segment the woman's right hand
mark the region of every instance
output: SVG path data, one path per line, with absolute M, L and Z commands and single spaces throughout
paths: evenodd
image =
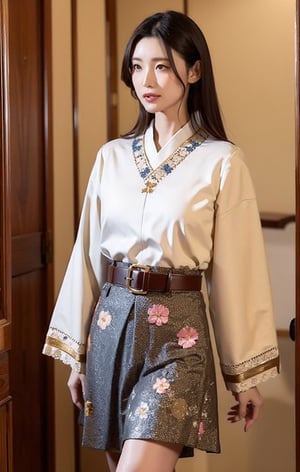
M 82 409 L 84 405 L 85 386 L 86 380 L 86 375 L 84 374 L 80 374 L 73 370 L 72 370 L 67 383 L 68 387 L 70 391 L 73 403 L 80 409 Z

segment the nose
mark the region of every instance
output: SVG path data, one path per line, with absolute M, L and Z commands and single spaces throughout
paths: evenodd
M 149 68 L 145 68 L 143 80 L 143 85 L 146 87 L 152 87 L 154 84 L 155 80 L 155 76 L 154 72 L 150 66 Z

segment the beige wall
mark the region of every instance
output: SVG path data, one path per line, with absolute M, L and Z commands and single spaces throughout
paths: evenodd
M 73 241 L 73 150 L 72 139 L 71 64 L 70 17 L 70 6 L 68 1 L 52 0 L 52 21 L 54 26 L 52 35 L 53 59 L 53 118 L 54 186 L 54 265 L 55 287 L 56 293 L 61 282 Z M 74 458 L 72 424 L 73 410 L 66 387 L 66 380 L 69 369 L 60 363 L 55 363 L 55 432 L 56 454 L 56 472 L 74 471 Z
M 190 13 L 201 25 L 207 36 L 213 53 L 220 98 L 231 137 L 245 148 L 258 192 L 261 208 L 265 210 L 292 211 L 294 198 L 294 118 L 293 51 L 293 33 L 294 3 L 289 0 L 273 0 L 244 0 L 188 0 Z M 293 472 L 295 468 L 293 443 L 294 391 L 294 345 L 286 338 L 280 338 L 282 361 L 282 375 L 262 387 L 266 402 L 263 417 L 254 430 L 247 434 L 242 433 L 240 425 L 227 425 L 226 413 L 233 400 L 225 390 L 218 370 L 220 422 L 223 453 L 217 456 L 196 452 L 196 459 L 181 460 L 176 472 L 230 472 L 234 470 L 253 471 Z M 60 285 L 73 242 L 73 170 L 71 77 L 70 0 L 52 0 L 53 10 L 54 183 L 55 239 L 55 281 L 56 293 Z M 79 97 L 80 197 L 81 201 L 96 151 L 106 139 L 105 54 L 104 37 L 105 33 L 104 0 L 78 0 L 79 24 Z M 56 442 L 56 472 L 74 472 L 73 411 L 66 385 L 69 368 L 55 362 Z M 117 47 L 121 56 L 126 39 L 138 21 L 147 14 L 166 8 L 183 9 L 183 1 L 155 1 L 145 7 L 143 1 L 119 1 L 118 23 L 121 29 Z M 120 112 L 120 132 L 126 131 L 135 119 L 135 108 L 126 87 L 120 84 L 119 108 Z M 242 41 L 240 33 L 248 28 L 244 20 L 240 22 L 234 15 L 246 5 L 269 5 L 270 18 L 245 12 L 251 20 L 255 34 L 248 30 L 247 39 Z M 82 454 L 82 472 L 106 471 L 102 453 L 84 450 Z M 258 53 L 271 43 L 273 56 L 266 72 L 262 72 L 266 56 L 259 65 Z M 255 53 L 250 56 L 249 46 L 259 37 Z M 254 93 L 253 87 L 256 82 L 265 84 L 263 90 Z M 243 132 L 241 121 L 249 116 L 250 126 Z M 275 25 L 278 35 L 271 33 L 270 24 Z M 286 92 L 285 98 L 278 98 L 281 91 Z M 273 87 L 277 98 L 270 95 Z M 241 97 L 247 85 L 247 94 Z M 288 25 L 285 33 L 282 24 Z M 208 22 L 203 28 L 204 21 L 205 16 Z M 215 10 L 208 12 L 208 5 Z M 281 14 L 277 9 L 284 6 Z M 223 48 L 218 53 L 218 45 Z M 226 3 L 226 9 L 220 10 Z
M 97 153 L 100 147 L 107 139 L 106 98 L 106 72 L 105 19 L 105 0 L 77 0 L 78 50 L 78 84 L 79 88 L 78 93 L 78 106 L 79 112 L 78 116 L 79 134 L 79 180 L 80 202 L 83 201 L 84 194 L 89 175 Z
M 54 171 L 54 247 L 55 291 L 58 292 L 74 240 L 73 187 L 73 146 L 72 123 L 72 88 L 71 65 L 71 23 L 70 0 L 52 0 L 52 21 L 53 27 L 52 36 L 53 58 L 53 119 Z M 97 150 L 105 142 L 107 126 L 106 121 L 105 68 L 105 41 L 104 0 L 78 0 L 78 54 L 80 66 L 78 73 L 79 88 L 78 92 L 79 108 L 78 120 L 79 124 L 79 151 L 80 155 L 79 172 L 80 202 L 82 202 L 85 187 Z M 73 429 L 73 410 L 66 384 L 70 368 L 57 362 L 55 366 L 55 417 L 56 449 L 56 472 L 71 472 L 75 471 L 74 460 Z
M 255 184 L 261 211 L 294 212 L 295 122 L 295 33 L 294 29 L 296 0 L 188 0 L 188 12 L 202 29 L 207 39 L 213 60 L 217 87 L 226 125 L 230 138 L 244 149 Z

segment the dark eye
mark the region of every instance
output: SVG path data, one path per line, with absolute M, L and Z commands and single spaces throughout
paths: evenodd
M 159 64 L 155 67 L 159 70 L 166 70 L 170 68 L 166 65 L 164 64 Z
M 131 68 L 132 72 L 135 71 L 141 70 L 141 68 L 140 64 L 134 63 L 133 63 Z

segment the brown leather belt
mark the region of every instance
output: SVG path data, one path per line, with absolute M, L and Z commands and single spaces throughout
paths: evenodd
M 149 291 L 154 291 L 165 292 L 174 290 L 193 291 L 197 291 L 201 290 L 201 281 L 202 277 L 200 271 L 195 274 L 173 273 L 171 271 L 167 273 L 162 272 L 152 271 L 150 266 L 138 264 L 133 264 L 126 267 L 112 264 L 107 267 L 107 281 L 113 284 L 125 287 L 131 292 L 135 294 L 145 294 Z

